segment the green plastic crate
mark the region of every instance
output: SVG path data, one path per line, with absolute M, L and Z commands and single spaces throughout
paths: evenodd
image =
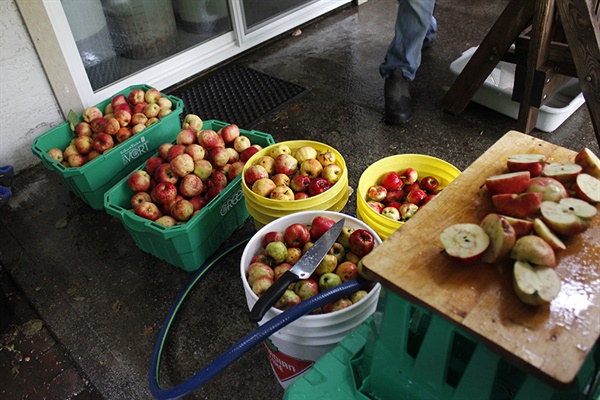
M 600 389 L 597 382 L 600 377 L 600 345 L 589 354 L 574 381 L 564 389 L 556 389 L 517 368 L 445 320 L 420 307 L 414 305 L 391 292 L 383 290 L 376 313 L 349 335 L 329 353 L 320 359 L 307 374 L 295 381 L 285 392 L 284 400 L 305 400 L 319 398 L 351 400 L 417 399 L 446 400 L 478 399 L 485 400 L 507 399 L 516 400 L 576 400 L 599 399 Z
M 121 143 L 116 144 L 114 148 L 80 167 L 74 168 L 64 166 L 50 157 L 46 152 L 50 149 L 56 147 L 65 149 L 74 136 L 67 121 L 52 129 L 34 140 L 31 147 L 34 154 L 39 157 L 46 168 L 57 173 L 67 188 L 96 210 L 104 210 L 104 193 L 132 171 L 138 167 L 140 162 L 149 158 L 160 145 L 166 142 L 172 142 L 181 128 L 180 121 L 180 115 L 183 111 L 184 105 L 182 100 L 174 96 L 162 94 L 172 101 L 172 112 L 144 130 Z M 127 96 L 132 89 L 140 88 L 146 91 L 151 87 L 147 85 L 134 85 L 117 93 L 95 106 L 103 110 L 113 97 L 119 94 Z M 79 114 L 79 121 L 83 120 Z
M 137 245 L 140 249 L 187 271 L 195 271 L 227 240 L 229 236 L 245 222 L 250 216 L 245 206 L 244 196 L 241 186 L 241 175 L 236 178 L 216 197 L 205 206 L 202 210 L 186 223 L 170 227 L 166 227 L 138 216 L 131 212 L 130 200 L 134 193 L 127 185 L 127 176 L 106 192 L 104 200 L 104 206 L 107 213 L 120 219 L 123 225 L 129 232 Z M 257 131 L 248 131 L 241 129 L 241 134 L 249 137 L 252 143 L 265 147 L 275 143 L 271 135 Z M 204 121 L 203 129 L 211 129 L 216 131 L 229 124 L 214 120 Z M 146 165 L 142 163 L 137 169 L 143 169 Z

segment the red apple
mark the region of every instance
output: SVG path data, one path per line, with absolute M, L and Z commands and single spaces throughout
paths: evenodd
M 77 136 L 73 141 L 73 143 L 79 154 L 83 155 L 88 154 L 92 149 L 93 151 L 93 141 L 91 137 L 89 136 Z
M 320 194 L 328 190 L 332 187 L 331 183 L 324 178 L 320 177 L 311 180 L 311 181 L 308 188 L 308 192 L 310 196 L 315 196 Z
M 137 206 L 146 201 L 148 202 L 152 202 L 152 200 L 151 195 L 147 192 L 136 192 L 132 197 L 130 201 L 130 204 L 134 210 L 138 207 Z
M 121 126 L 119 122 L 116 118 L 112 117 L 113 118 L 107 118 L 104 127 L 104 132 L 111 135 L 115 135 L 119 130 Z
M 247 161 L 255 154 L 259 151 L 256 147 L 251 146 L 240 152 L 240 160 L 245 162 Z
M 224 188 L 228 184 L 227 177 L 223 172 L 216 170 L 218 171 L 214 171 L 206 182 L 209 188 L 216 186 L 219 186 Z
M 485 232 L 479 225 L 471 223 L 458 223 L 450 226 L 444 229 L 440 235 L 440 240 L 447 255 L 451 258 L 458 261 L 462 264 L 468 265 L 476 263 L 482 259 L 489 246 L 490 242 L 489 236 Z
M 274 272 L 272 268 L 266 263 L 260 262 L 252 262 L 249 266 L 246 273 L 248 282 L 251 287 L 256 281 L 258 279 L 264 276 L 274 279 Z
M 93 146 L 95 150 L 102 154 L 107 151 L 114 147 L 114 141 L 111 135 L 102 132 L 97 134 L 93 142 Z
M 77 136 L 89 136 L 91 137 L 93 132 L 92 131 L 90 124 L 84 121 L 77 124 L 75 128 L 75 132 Z
M 202 130 L 197 134 L 198 143 L 207 150 L 218 145 L 222 140 L 216 131 L 212 130 Z
M 421 179 L 420 184 L 421 189 L 429 193 L 433 193 L 434 192 L 438 189 L 439 185 L 439 181 L 435 177 L 431 176 L 426 176 Z
M 146 201 L 143 202 L 135 208 L 135 214 L 141 217 L 154 221 L 160 217 L 160 211 L 157 205 L 151 202 Z
M 586 173 L 591 175 L 597 179 L 600 179 L 600 158 L 596 155 L 588 148 L 583 148 L 575 157 L 574 162 L 582 167 L 582 172 Z
M 133 113 L 129 110 L 125 109 L 120 109 L 116 111 L 115 110 L 114 116 L 119 123 L 121 127 L 124 127 L 129 125 L 130 124 Z
M 130 138 L 133 134 L 133 132 L 131 128 L 127 127 L 122 127 L 116 132 L 115 137 L 118 143 L 121 143 Z
M 399 190 L 391 190 L 393 191 L 388 190 L 384 203 L 389 203 L 387 204 L 394 202 L 401 203 L 404 199 L 406 197 L 406 193 L 401 189 L 397 189 Z
M 566 189 L 562 183 L 557 180 L 553 178 L 547 177 L 536 177 L 531 179 L 530 184 L 526 190 L 526 192 L 539 192 L 543 194 L 542 199 L 544 201 L 558 201 L 563 198 L 568 197 L 568 193 Z
M 130 174 L 129 179 L 128 177 L 127 183 L 130 189 L 135 192 L 145 192 L 149 190 L 151 185 L 151 176 L 147 171 L 143 170 L 136 170 Z
M 553 248 L 543 239 L 534 235 L 527 235 L 517 239 L 510 253 L 510 258 L 519 261 L 523 261 L 531 264 L 544 266 L 552 268 L 556 266 L 556 258 Z
M 99 108 L 95 107 L 87 107 L 82 114 L 82 117 L 85 122 L 89 123 L 93 120 L 97 118 L 104 116 L 102 112 Z
M 175 185 L 179 180 L 179 176 L 172 171 L 170 163 L 163 163 L 157 167 L 155 173 L 154 177 L 157 183 L 164 182 L 169 182 Z
M 336 155 L 330 150 L 323 150 L 322 152 L 321 150 L 317 156 L 317 159 L 322 165 L 324 167 L 331 164 L 336 163 L 337 159 Z
M 405 201 L 410 203 L 417 204 L 415 205 L 420 205 L 427 196 L 427 194 L 424 190 L 420 189 L 416 189 L 411 191 L 406 195 Z
M 182 178 L 179 184 L 179 191 L 183 197 L 191 198 L 197 196 L 203 193 L 204 188 L 204 184 L 200 177 L 194 174 L 188 174 Z
M 185 154 L 186 146 L 181 144 L 177 144 L 173 145 L 168 148 L 166 162 L 170 162 L 177 157 L 182 154 Z
M 145 101 L 145 92 L 140 88 L 133 88 L 129 93 L 127 99 L 130 104 L 133 105 L 137 104 L 141 102 Z
M 480 224 L 480 225 L 490 239 L 490 243 L 488 248 L 483 256 L 482 261 L 488 263 L 495 263 L 504 259 L 505 259 L 512 249 L 516 241 L 516 233 L 514 229 L 506 219 L 502 215 L 491 213 L 484 217 Z
M 322 216 L 317 216 L 312 220 L 309 231 L 311 237 L 311 241 L 315 241 L 319 238 L 336 223 L 334 220 L 328 217 Z
M 393 191 L 400 190 L 404 184 L 401 177 L 399 173 L 395 171 L 391 171 L 384 173 L 381 179 L 381 184 L 389 191 Z
M 148 158 L 145 163 L 145 169 L 151 177 L 155 177 L 155 172 L 159 165 L 163 164 L 164 160 L 160 157 L 156 156 L 151 156 L 153 157 Z
M 406 221 L 415 215 L 419 208 L 419 206 L 413 203 L 405 202 L 407 203 L 403 203 L 399 208 L 399 210 L 401 217 L 402 221 Z
M 554 178 L 562 183 L 567 187 L 569 187 L 574 183 L 576 178 L 578 174 L 582 172 L 583 168 L 579 164 L 573 163 L 557 163 L 555 162 L 546 164 L 543 170 L 543 176 Z
M 401 217 L 399 210 L 400 206 L 396 207 L 392 206 L 385 206 L 381 211 L 381 215 L 395 221 L 400 221 Z
M 290 247 L 299 248 L 303 247 L 306 243 L 310 241 L 311 237 L 309 230 L 305 224 L 299 223 L 295 223 L 290 225 L 285 229 L 284 234 L 284 240 L 286 244 Z
M 167 227 L 171 227 L 176 225 L 177 224 L 177 220 L 175 220 L 172 216 L 168 215 L 163 215 L 153 222 L 155 222 L 163 226 Z
M 151 197 L 153 201 L 159 204 L 166 204 L 173 200 L 177 197 L 178 193 L 177 187 L 173 183 L 169 182 L 158 182 L 151 192 Z
M 267 170 L 261 165 L 254 164 L 247 168 L 244 174 L 244 179 L 247 185 L 251 187 L 257 180 L 267 178 L 269 177 Z
M 368 200 L 367 203 L 368 207 L 378 214 L 381 214 L 384 207 L 385 207 L 383 203 L 381 202 L 376 201 L 372 200 Z
M 99 117 L 94 119 L 90 122 L 90 126 L 93 133 L 99 133 L 104 132 L 104 129 L 106 125 L 106 121 L 108 121 L 103 117 Z
M 53 159 L 59 163 L 63 161 L 64 159 L 63 151 L 59 148 L 55 147 L 48 150 L 47 154 Z
M 575 192 L 579 198 L 591 203 L 596 203 L 600 202 L 600 180 L 586 173 L 580 173 L 576 178 L 575 184 L 574 186 Z
M 566 250 L 566 246 L 562 240 L 539 218 L 535 218 L 533 222 L 533 228 L 536 234 L 543 239 L 556 251 L 562 251 Z
M 308 176 L 312 179 L 314 179 L 321 176 L 323 171 L 323 167 L 317 159 L 313 158 L 310 158 L 305 160 L 300 164 L 299 169 L 300 174 Z
M 511 216 L 517 218 L 525 218 L 532 215 L 538 211 L 542 202 L 543 193 L 535 192 L 528 192 L 520 194 L 497 194 L 492 196 L 493 203 L 497 211 L 501 214 Z
M 172 217 L 181 222 L 185 222 L 189 220 L 194 212 L 194 206 L 189 200 L 185 199 L 180 199 L 173 204 L 170 209 L 170 213 Z
M 544 201 L 539 209 L 543 220 L 549 228 L 561 235 L 569 236 L 584 232 L 591 224 L 592 220 L 597 213 L 597 209 L 583 200 L 575 198 L 564 198 L 557 202 Z
M 162 94 L 157 89 L 153 88 L 149 88 L 145 93 L 144 96 L 144 100 L 148 103 L 157 103 L 158 99 L 162 98 Z
M 403 185 L 402 190 L 407 194 L 411 191 L 413 190 L 420 189 L 420 187 L 419 182 L 415 182 L 411 183 L 408 183 Z
M 518 298 L 525 303 L 534 306 L 549 302 L 555 298 L 559 293 L 561 289 L 561 280 L 554 269 L 542 266 L 535 266 L 523 261 L 515 261 L 513 271 L 513 287 Z
M 291 176 L 298 171 L 298 161 L 292 156 L 289 154 L 283 153 L 275 157 L 275 162 L 274 167 L 276 173 L 283 173 L 289 176 Z
M 87 159 L 85 155 L 79 154 L 72 154 L 67 158 L 67 162 L 70 167 L 80 167 L 84 165 L 87 161 Z
M 240 135 L 240 131 L 239 127 L 235 124 L 231 124 L 221 128 L 220 133 L 224 140 L 226 144 L 229 144 L 234 142 Z
M 208 204 L 208 202 L 205 197 L 201 195 L 197 195 L 188 200 L 193 204 L 195 212 L 196 211 L 200 210 L 203 208 Z
M 400 175 L 405 185 L 414 183 L 418 181 L 418 172 L 413 168 L 406 168 L 405 170 L 400 173 Z
M 305 279 L 303 280 L 299 280 L 294 286 L 294 291 L 303 301 L 308 299 L 318 294 L 319 292 L 319 285 L 315 280 L 311 279 Z
M 175 174 L 181 178 L 193 172 L 195 167 L 194 161 L 190 155 L 185 153 L 182 153 L 170 161 L 170 165 L 171 169 Z M 173 149 L 176 148 L 177 144 L 171 148 Z
M 387 193 L 387 189 L 382 185 L 376 185 L 378 184 L 370 186 L 367 190 L 367 195 L 369 200 L 377 201 L 378 202 L 382 202 L 386 199 Z
M 342 283 L 357 279 L 359 275 L 358 270 L 358 266 L 354 263 L 346 261 L 339 264 L 334 272 L 341 278 Z
M 308 190 L 308 186 L 310 185 L 311 180 L 308 176 L 297 174 L 292 177 L 290 181 L 290 186 L 294 192 L 298 193 L 299 192 L 305 192 Z
M 113 111 L 118 105 L 122 104 L 126 104 L 128 103 L 127 99 L 124 94 L 118 94 L 112 98 L 110 103 L 113 108 Z
M 243 161 L 237 161 L 233 163 L 232 163 L 229 169 L 227 176 L 229 181 L 233 181 L 236 177 L 242 174 L 245 164 Z
M 198 176 L 204 181 L 208 180 L 212 174 L 213 170 L 213 166 L 212 165 L 208 160 L 203 159 L 194 161 L 194 168 L 193 173 Z
M 541 175 L 545 164 L 546 158 L 543 154 L 516 154 L 508 157 L 507 163 L 507 167 L 510 172 L 530 171 L 530 177 L 536 177 Z
M 219 195 L 225 188 L 224 186 L 213 186 L 208 189 L 205 195 L 206 198 L 209 202 Z
M 522 236 L 530 234 L 533 228 L 533 222 L 530 220 L 512 217 L 511 216 L 503 215 L 503 216 L 511 225 L 515 229 L 516 237 L 518 238 Z
M 360 228 L 355 230 L 349 237 L 348 242 L 351 252 L 359 256 L 359 257 L 363 257 L 371 252 L 374 246 L 375 240 L 373 235 L 368 231 Z
M 486 178 L 485 183 L 488 190 L 492 195 L 501 194 L 520 194 L 528 188 L 531 179 L 529 171 L 518 171 L 520 172 L 515 172 L 497 175 Z
M 168 155 L 170 148 L 174 145 L 171 143 L 164 143 L 160 145 L 157 151 L 158 151 L 158 156 L 163 159 L 163 160 L 168 162 Z
M 215 146 L 209 149 L 209 155 L 212 162 L 213 166 L 217 167 L 221 167 L 229 163 L 229 155 L 227 151 L 224 147 L 219 146 Z

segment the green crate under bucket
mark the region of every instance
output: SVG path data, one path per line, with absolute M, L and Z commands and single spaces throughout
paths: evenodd
M 46 152 L 52 148 L 57 147 L 63 151 L 75 136 L 71 130 L 69 122 L 65 122 L 36 138 L 33 142 L 31 147 L 34 154 L 41 159 L 44 166 L 57 174 L 68 189 L 96 210 L 104 210 L 104 193 L 136 168 L 153 154 L 161 144 L 173 141 L 181 128 L 180 121 L 180 115 L 183 111 L 184 105 L 182 100 L 174 96 L 162 94 L 172 102 L 172 112 L 142 131 L 119 144 L 115 143 L 114 148 L 80 167 L 66 167 L 50 157 Z M 135 85 L 124 89 L 95 106 L 103 110 L 115 95 L 122 94 L 127 96 L 132 89 L 140 88 L 146 91 L 151 87 L 147 85 Z M 79 114 L 79 122 L 84 121 Z
M 136 244 L 141 250 L 187 271 L 195 271 L 228 239 L 230 235 L 244 223 L 250 216 L 245 206 L 244 196 L 241 186 L 241 176 L 236 177 L 220 194 L 211 201 L 197 214 L 184 224 L 168 227 L 138 216 L 131 211 L 130 200 L 134 193 L 127 184 L 127 175 L 122 180 L 106 192 L 104 199 L 104 207 L 107 213 L 120 219 L 124 227 L 128 230 Z M 265 147 L 275 143 L 272 136 L 263 132 L 240 130 L 241 135 L 247 136 L 253 144 L 257 144 Z M 213 120 L 204 121 L 202 129 L 211 129 L 217 131 L 229 124 L 224 122 Z M 144 162 L 136 169 L 142 169 L 146 166 Z
M 284 400 L 328 399 L 353 400 L 471 400 L 578 400 L 599 399 L 600 388 L 592 384 L 600 378 L 600 346 L 596 346 L 586 359 L 574 381 L 564 389 L 554 388 L 511 364 L 445 320 L 420 307 L 416 306 L 387 290 L 383 290 L 376 313 L 350 334 L 333 350 L 320 359 L 305 376 L 298 379 L 285 391 Z

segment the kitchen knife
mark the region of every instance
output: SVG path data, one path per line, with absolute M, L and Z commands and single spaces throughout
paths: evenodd
M 269 308 L 279 300 L 289 285 L 301 279 L 308 279 L 336 241 L 345 223 L 345 217 L 337 222 L 318 239 L 291 269 L 287 271 L 268 288 L 258 300 L 255 304 L 250 313 L 250 322 L 258 322 L 262 319 Z

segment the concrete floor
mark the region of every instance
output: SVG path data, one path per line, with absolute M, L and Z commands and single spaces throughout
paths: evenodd
M 13 300 L 24 298 L 36 314 L 18 315 L 16 325 L 38 317 L 65 360 L 59 371 L 78 371 L 80 381 L 74 386 L 52 386 L 58 393 L 53 398 L 150 399 L 148 376 L 151 356 L 163 323 L 180 292 L 194 276 L 139 250 L 120 221 L 86 205 L 61 185 L 59 178 L 40 164 L 17 173 L 10 202 L 0 209 L 0 259 L 3 283 Z M 472 102 L 458 117 L 444 113 L 440 105 L 452 80 L 448 65 L 467 49 L 479 44 L 508 1 L 485 0 L 474 6 L 471 0 L 438 0 L 436 15 L 439 25 L 438 45 L 424 54 L 423 63 L 412 86 L 417 112 L 409 124 L 393 127 L 383 124 L 383 82 L 377 70 L 393 34 L 396 0 L 370 0 L 364 5 L 347 7 L 302 28 L 301 36 L 287 35 L 238 58 L 235 62 L 310 88 L 310 92 L 294 104 L 261 120 L 253 129 L 272 134 L 276 141 L 304 139 L 326 142 L 344 154 L 349 170 L 349 184 L 355 188 L 362 171 L 378 159 L 400 153 L 421 153 L 441 158 L 464 170 L 507 131 L 515 128 L 516 121 Z M 167 388 L 182 382 L 256 327 L 248 321 L 248 313 L 238 271 L 241 250 L 234 252 L 210 272 L 182 308 L 165 352 L 161 381 Z M 186 398 L 206 399 L 256 399 L 281 398 L 284 392 L 275 379 L 262 346 L 257 346 L 211 381 Z M 12 352 L 2 351 L 0 361 L 7 373 L 0 381 L 0 396 L 43 398 L 45 384 L 33 389 L 29 381 L 45 367 L 37 352 L 27 353 L 39 363 L 27 365 Z M 585 105 L 551 134 L 535 130 L 531 135 L 575 151 L 585 146 L 600 152 Z M 230 239 L 227 244 L 255 229 L 250 219 Z M 355 197 L 351 197 L 344 211 L 355 213 Z M 18 347 L 32 342 L 28 336 L 12 342 Z M 19 374 L 11 366 L 21 366 Z

